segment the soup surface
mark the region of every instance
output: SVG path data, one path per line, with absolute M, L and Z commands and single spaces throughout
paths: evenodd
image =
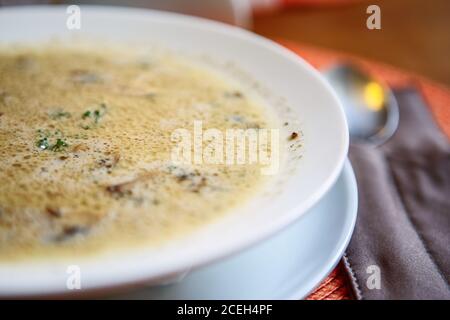
M 179 127 L 192 131 L 194 121 L 202 121 L 203 129 L 214 128 L 221 130 L 232 128 L 273 128 L 276 122 L 268 110 L 235 82 L 213 70 L 173 54 L 138 57 L 133 55 L 120 57 L 107 51 L 81 50 L 53 46 L 40 48 L 0 49 L 0 260 L 34 256 L 61 256 L 67 254 L 87 254 L 121 246 L 155 244 L 188 232 L 208 222 L 251 197 L 262 185 L 265 179 L 258 164 L 231 165 L 217 164 L 174 164 L 170 159 L 175 144 L 170 135 Z

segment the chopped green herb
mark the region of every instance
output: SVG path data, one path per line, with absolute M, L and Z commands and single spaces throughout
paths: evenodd
M 48 130 L 43 130 L 39 129 L 37 131 L 39 135 L 36 144 L 37 147 L 42 150 L 50 150 L 55 152 L 60 151 L 61 151 L 66 147 L 69 145 L 61 138 L 57 138 L 57 135 L 63 136 L 62 132 L 58 130 L 52 135 Z M 56 140 L 56 141 L 53 145 L 50 140 L 51 138 Z
M 100 119 L 101 115 L 99 110 L 95 110 L 94 113 L 94 122 L 97 123 L 98 123 L 99 119 Z
M 90 117 L 91 113 L 91 111 L 87 110 L 89 111 L 85 111 L 82 116 L 82 119 L 86 119 L 86 118 Z
M 53 146 L 49 149 L 55 152 L 61 151 L 66 147 L 69 145 L 64 141 L 62 139 L 58 138 L 56 142 Z
M 42 149 L 40 150 L 45 150 L 49 148 L 50 147 L 49 142 L 47 137 L 45 137 L 43 138 L 38 140 L 36 144 L 38 148 Z
M 88 110 L 83 113 L 82 115 L 82 119 L 86 119 L 89 118 L 93 120 L 93 124 L 98 124 L 101 118 L 106 112 L 106 104 L 102 103 L 101 105 L 100 103 L 100 109 L 97 109 L 93 111 Z M 82 128 L 86 130 L 90 129 L 93 127 L 89 125 L 81 125 Z

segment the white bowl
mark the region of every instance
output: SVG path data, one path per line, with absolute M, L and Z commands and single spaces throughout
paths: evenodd
M 100 255 L 90 259 L 77 257 L 71 259 L 0 263 L 0 296 L 44 295 L 74 293 L 67 289 L 67 266 L 76 265 L 80 268 L 82 292 L 109 289 L 151 282 L 160 282 L 241 250 L 279 231 L 297 219 L 322 197 L 335 181 L 342 169 L 348 148 L 348 132 L 343 110 L 331 88 L 313 68 L 293 53 L 271 41 L 238 28 L 198 18 L 147 10 L 111 7 L 81 7 L 81 30 L 71 31 L 66 28 L 66 7 L 51 7 L 43 6 L 0 9 L 0 45 L 15 42 L 27 43 L 45 41 L 51 38 L 70 39 L 74 35 L 120 42 L 148 44 L 156 42 L 168 48 L 194 55 L 206 55 L 221 63 L 231 62 L 269 91 L 266 102 L 279 112 L 285 110 L 292 123 L 300 126 L 304 137 L 301 160 L 289 158 L 268 190 L 214 223 L 206 225 L 197 231 L 157 247 L 145 248 Z M 284 108 L 286 104 L 292 108 L 288 113 Z M 270 98 L 271 93 L 276 99 Z

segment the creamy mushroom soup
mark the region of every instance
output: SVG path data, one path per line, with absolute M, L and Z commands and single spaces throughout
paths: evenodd
M 214 164 L 174 164 L 171 160 L 171 152 L 174 146 L 171 133 L 178 128 L 192 129 L 194 120 L 202 120 L 203 129 L 214 128 L 224 131 L 231 128 L 275 128 L 278 121 L 266 107 L 234 81 L 217 71 L 175 54 L 163 54 L 146 58 L 130 55 L 120 56 L 109 51 L 81 50 L 54 45 L 31 48 L 4 48 L 0 50 L 0 261 L 26 257 L 61 256 L 72 254 L 86 255 L 121 246 L 153 245 L 187 233 L 242 204 L 258 191 L 267 179 L 260 172 L 261 165 L 257 163 L 240 165 Z

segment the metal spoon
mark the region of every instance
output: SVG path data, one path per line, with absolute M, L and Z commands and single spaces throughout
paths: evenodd
M 349 128 L 350 135 L 352 142 L 369 142 L 376 145 L 380 145 L 389 139 L 397 129 L 399 120 L 399 109 L 395 98 L 390 89 L 386 86 L 372 78 L 354 66 L 347 64 L 339 64 L 327 70 L 323 73 L 325 77 L 334 89 L 344 108 Z

